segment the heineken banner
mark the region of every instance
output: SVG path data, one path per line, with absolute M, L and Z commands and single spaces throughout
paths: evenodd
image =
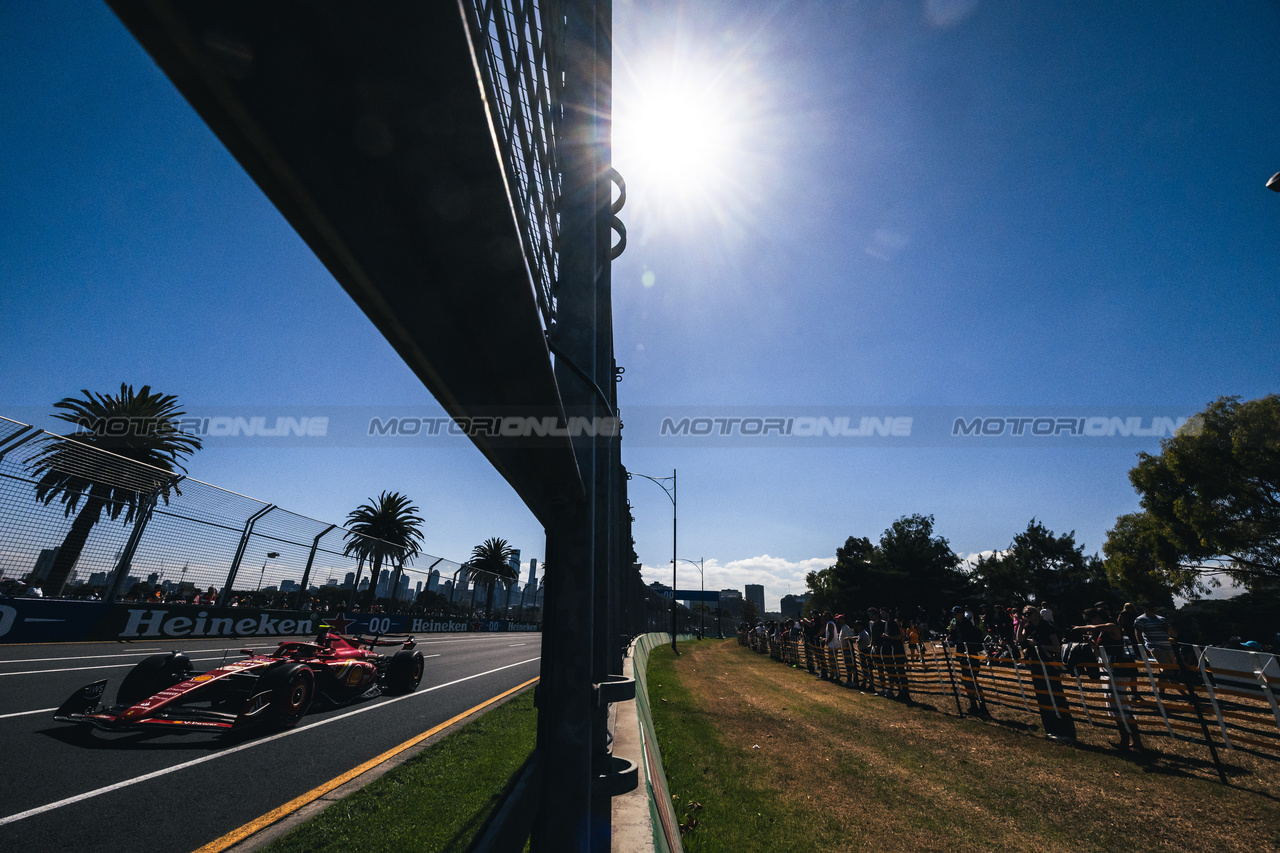
M 0 643 L 10 643 L 197 638 L 241 639 L 276 636 L 314 635 L 324 627 L 341 634 L 407 634 L 528 631 L 540 630 L 536 623 L 501 620 L 462 620 L 406 614 L 322 613 L 230 607 L 223 608 L 186 605 L 155 605 L 132 602 L 113 603 L 12 598 L 0 600 Z

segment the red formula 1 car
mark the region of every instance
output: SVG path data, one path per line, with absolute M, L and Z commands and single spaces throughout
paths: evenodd
M 99 709 L 107 683 L 105 679 L 81 688 L 56 710 L 54 720 L 90 725 L 105 730 L 227 731 L 260 724 L 279 729 L 295 727 L 315 701 L 335 706 L 380 693 L 412 693 L 420 683 L 425 662 L 412 637 L 387 638 L 358 636 L 350 638 L 323 632 L 312 642 L 282 641 L 273 653 L 262 655 L 241 649 L 247 657 L 202 673 L 194 672 L 188 655 L 178 652 L 148 657 L 134 667 L 120 685 L 114 705 Z M 392 656 L 377 653 L 377 646 L 401 646 Z

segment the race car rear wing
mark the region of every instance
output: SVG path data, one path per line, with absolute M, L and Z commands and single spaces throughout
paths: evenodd
M 401 635 L 376 634 L 370 635 L 361 633 L 351 638 L 354 643 L 368 646 L 371 650 L 375 647 L 399 645 L 406 649 L 413 649 L 416 645 L 416 640 L 414 636 L 405 634 Z

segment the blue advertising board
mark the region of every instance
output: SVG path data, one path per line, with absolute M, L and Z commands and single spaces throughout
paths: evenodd
M 347 613 L 328 614 L 235 607 L 222 608 L 184 604 L 112 603 L 21 598 L 0 598 L 0 643 L 26 643 L 217 637 L 240 639 L 252 637 L 316 634 L 324 627 L 341 634 L 400 634 L 538 631 L 538 623 L 507 620 L 458 620 L 407 614 Z

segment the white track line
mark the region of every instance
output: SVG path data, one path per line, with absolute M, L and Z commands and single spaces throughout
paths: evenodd
M 129 654 L 101 655 L 91 655 L 56 657 L 49 658 L 27 659 L 0 660 L 0 664 L 41 662 L 64 661 L 88 659 L 101 659 L 108 658 L 129 657 L 154 652 L 168 651 L 166 649 L 158 648 L 152 649 L 138 649 L 134 652 Z
M 33 659 L 0 660 L 0 665 L 20 663 L 68 661 L 90 659 L 100 659 L 126 657 L 134 657 L 144 654 L 171 651 L 171 648 L 155 648 L 153 649 L 139 649 L 136 653 L 111 655 L 75 656 Z M 259 649 L 273 649 L 278 647 L 276 644 L 259 646 L 243 646 L 234 648 L 191 649 L 176 649 L 184 653 L 193 653 L 224 652 L 229 654 L 238 653 L 240 648 Z M 46 671 L 70 671 L 68 670 L 42 670 Z M 0 673 L 1 674 L 20 674 L 18 673 Z
M 40 709 L 29 711 L 17 712 L 5 714 L 0 714 L 0 719 L 51 712 L 57 710 L 56 706 L 55 708 Z
M 191 760 L 18 813 L 0 819 L 0 827 L 12 823 L 147 781 L 300 733 L 313 730 L 321 726 L 441 689 L 511 668 L 538 661 L 540 657 L 530 659 L 503 666 L 385 701 L 355 709 L 337 716 L 319 720 L 313 723 L 242 744 L 216 753 Z
M 134 665 L 130 663 L 118 663 L 118 664 L 65 668 L 58 668 L 11 672 L 0 672 L 0 677 L 11 676 L 83 671 L 130 667 Z M 197 658 L 191 659 L 193 663 L 215 661 L 231 658 L 239 658 L 238 655 L 231 654 L 205 658 Z

